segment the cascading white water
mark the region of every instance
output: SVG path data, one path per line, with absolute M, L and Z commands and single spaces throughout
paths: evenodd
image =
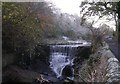
M 50 48 L 50 54 L 51 52 L 50 57 L 50 66 L 55 73 L 56 73 L 57 77 L 58 77 L 62 76 L 62 72 L 65 67 L 65 66 L 69 65 L 72 66 L 73 64 L 73 60 L 78 46 L 81 46 L 79 45 L 51 45 Z

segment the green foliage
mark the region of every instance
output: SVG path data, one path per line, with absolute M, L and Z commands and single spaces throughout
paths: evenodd
M 39 10 L 43 13 L 39 13 L 39 15 L 38 15 L 38 11 L 35 11 L 35 9 L 37 10 L 41 8 L 34 8 L 36 7 L 35 4 L 37 3 L 30 3 L 26 2 L 26 3 L 5 2 L 3 3 L 2 4 L 2 24 L 3 30 L 2 28 L 3 44 L 3 50 L 5 47 L 8 51 L 9 49 L 9 48 L 13 50 L 17 50 L 15 49 L 20 48 L 22 47 L 24 52 L 24 50 L 27 51 L 25 50 L 32 52 L 34 48 L 34 46 L 38 44 L 39 43 L 41 43 L 43 38 L 45 38 L 42 36 L 46 36 L 43 34 L 47 32 L 52 32 L 47 30 L 50 30 L 48 29 L 46 28 L 50 28 L 52 23 L 52 17 L 50 18 L 46 15 L 43 16 L 45 17 L 39 17 L 39 16 L 45 14 L 41 11 L 44 11 L 46 9 L 51 9 L 49 8 L 44 8 L 43 6 L 43 10 Z M 49 13 L 47 14 L 51 13 L 52 10 L 49 10 L 45 12 Z M 42 3 L 40 3 L 42 6 L 45 5 L 47 6 L 47 4 L 43 4 L 46 2 Z M 51 20 L 51 24 L 50 22 Z
M 109 17 L 107 16 L 110 16 L 111 17 L 112 15 L 112 19 L 115 19 L 116 27 L 117 29 L 118 24 L 117 19 L 118 15 L 117 11 L 118 5 L 117 7 L 117 2 L 104 2 L 106 1 L 100 2 L 95 2 L 94 0 L 91 2 L 82 2 L 80 7 L 82 8 L 80 12 L 82 16 L 81 25 L 86 21 L 83 20 L 86 20 L 91 17 L 94 16 L 98 16 L 99 17 L 97 21 L 94 20 L 93 19 L 94 23 L 98 21 L 100 19 L 104 17 L 105 15 L 108 19 Z
M 118 29 L 118 20 L 117 20 L 118 18 L 117 7 L 118 9 L 117 2 L 107 2 L 105 1 L 101 2 L 97 2 L 93 0 L 91 1 L 93 2 L 82 2 L 80 7 L 82 8 L 81 11 L 80 10 L 82 16 L 81 21 L 81 25 L 86 24 L 88 23 L 84 23 L 88 21 L 87 20 L 89 19 L 93 22 L 87 22 L 90 23 L 90 25 L 88 25 L 89 30 L 90 30 L 92 35 L 91 38 L 92 36 L 91 40 L 92 40 L 93 51 L 96 51 L 100 46 L 101 45 L 102 47 L 103 38 L 105 34 L 103 32 L 107 33 L 105 32 L 107 31 L 103 31 L 95 30 L 93 26 L 93 25 L 99 22 L 99 20 L 105 19 L 106 17 L 106 20 L 113 21 L 114 18 L 116 25 L 115 25 L 116 27 L 116 32 Z M 89 17 L 96 17 L 94 18 L 98 17 L 97 21 L 96 19 L 92 19 Z M 105 29 L 105 27 L 101 27 L 103 28 L 99 28 L 101 29 Z
M 74 31 L 72 30 L 68 30 L 64 32 L 64 35 L 71 38 L 75 38 L 76 36 Z
M 3 39 L 3 48 L 7 48 L 8 50 L 8 47 L 14 50 L 17 48 L 22 47 L 24 47 L 25 50 L 31 51 L 33 50 L 35 45 L 45 42 L 44 39 L 53 38 L 59 38 L 59 36 L 63 36 L 64 35 L 70 37 L 74 37 L 74 31 L 71 30 L 72 26 L 73 25 L 69 25 L 72 23 L 70 19 L 69 20 L 70 15 L 64 15 L 64 17 L 62 17 L 57 14 L 53 14 L 53 10 L 50 6 L 49 8 L 49 4 L 45 2 L 39 2 L 41 3 L 35 2 L 26 2 L 22 3 L 16 2 L 6 2 L 2 3 L 2 23 L 3 31 L 2 29 Z M 66 23 L 68 22 L 69 24 Z
M 35 36 L 36 36 L 35 30 L 34 26 L 35 28 L 34 22 L 35 24 L 34 20 L 35 21 L 33 16 L 32 14 L 28 14 L 28 12 L 27 12 L 29 7 L 29 5 L 27 9 L 27 5 L 26 3 L 24 4 L 20 3 L 22 4 L 14 3 L 3 3 L 3 10 L 2 8 L 3 18 L 2 16 L 3 20 L 3 38 L 6 39 L 2 41 L 9 42 L 9 40 L 11 40 L 11 43 L 12 47 L 23 46 L 27 45 L 26 44 L 30 47 L 33 42 L 34 44 L 35 39 L 36 40 Z M 9 39 L 7 39 L 8 37 Z
M 82 7 L 81 13 L 82 12 L 86 9 L 88 9 L 87 13 L 88 13 L 89 16 L 94 15 L 99 15 L 101 17 L 105 15 L 109 15 L 115 13 L 116 13 L 117 9 L 117 3 L 115 2 L 96 2 L 92 1 L 94 2 L 82 2 L 80 7 Z M 86 6 L 89 5 L 89 7 Z

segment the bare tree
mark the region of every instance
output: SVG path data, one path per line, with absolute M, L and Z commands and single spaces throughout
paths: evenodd
M 100 53 L 98 57 L 98 53 L 97 53 L 93 55 L 92 54 L 89 60 L 84 64 L 78 73 L 78 78 L 80 79 L 77 79 L 81 82 L 87 82 L 85 83 L 90 82 L 93 84 L 96 82 L 107 82 L 108 78 L 107 74 L 108 72 L 108 61 L 107 63 L 108 58 L 103 56 L 102 57 Z

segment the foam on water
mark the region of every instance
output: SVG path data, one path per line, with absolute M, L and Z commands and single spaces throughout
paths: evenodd
M 61 77 L 62 76 L 62 72 L 65 67 L 65 66 L 69 65 L 72 66 L 73 64 L 73 63 L 77 49 L 77 47 L 82 46 L 84 46 L 88 43 L 84 42 L 82 43 L 73 45 L 51 45 L 50 48 L 50 68 L 56 73 L 57 77 Z M 71 79 L 73 79 L 73 77 L 68 77 Z M 78 43 L 78 41 L 76 42 Z

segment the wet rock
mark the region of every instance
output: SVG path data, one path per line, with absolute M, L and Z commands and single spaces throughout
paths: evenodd
M 39 59 L 49 65 L 49 60 L 50 50 L 49 46 L 45 45 L 38 45 L 36 46 L 34 52 L 35 50 L 35 55 L 33 61 L 33 63 L 35 59 Z
M 76 57 L 80 57 L 83 61 L 83 59 L 88 59 L 91 53 L 91 47 L 89 46 L 81 46 L 79 47 L 78 47 L 76 55 Z
M 41 84 L 53 84 L 51 82 L 43 77 L 43 75 L 38 75 L 40 76 L 36 78 L 35 81 L 36 83 Z
M 75 82 L 74 81 L 69 79 L 65 79 L 63 82 L 63 84 L 75 84 Z
M 53 72 L 49 66 L 50 65 L 48 65 L 44 62 L 38 59 L 33 63 L 32 63 L 30 67 L 32 68 L 30 69 L 36 72 L 41 73 L 45 75 L 47 75 L 50 76 L 48 75 L 56 76 L 54 72 Z
M 74 73 L 73 75 L 73 67 L 71 65 L 67 65 L 63 68 L 62 75 L 64 78 L 70 77 L 73 77 Z
M 19 67 L 14 65 L 15 66 L 11 65 L 13 66 L 9 66 L 3 71 L 2 76 L 2 80 L 3 84 L 6 83 L 4 84 L 9 83 L 17 83 L 17 82 L 25 84 L 23 83 L 25 83 L 32 84 L 30 83 L 35 84 L 52 84 L 50 83 L 60 81 L 58 79 L 53 76 L 41 74 L 32 70 L 29 70 L 23 69 Z

